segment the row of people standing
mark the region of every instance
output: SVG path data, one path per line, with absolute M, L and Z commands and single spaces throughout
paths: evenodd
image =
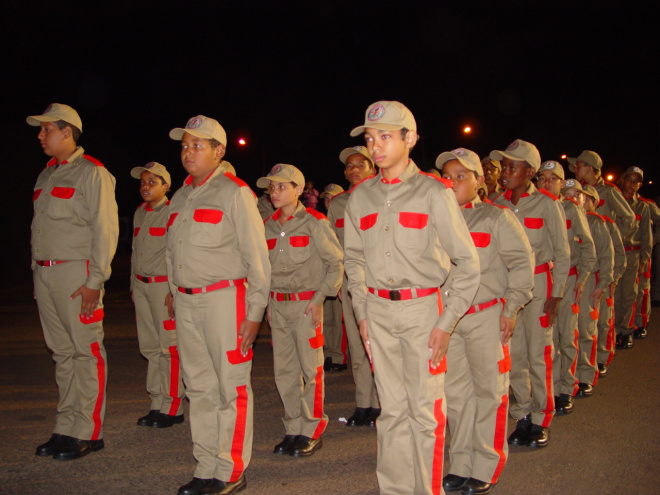
M 254 196 L 224 157 L 227 136 L 216 120 L 197 115 L 169 135 L 181 143 L 181 161 L 189 176 L 170 202 L 164 197 L 171 184 L 166 168 L 154 162 L 134 169 L 145 203 L 136 211 L 131 285 L 138 315 L 141 351 L 149 358 L 148 389 L 151 396 L 150 413 L 137 424 L 159 428 L 181 422 L 185 381 L 197 467 L 193 479 L 179 489 L 179 494 L 233 493 L 246 487 L 244 471 L 250 461 L 252 437 L 251 348 L 266 307 L 273 334 L 276 382 L 285 407 L 285 436 L 274 453 L 306 456 L 318 450 L 328 420 L 323 411 L 323 341 L 321 304 L 340 290 L 356 387 L 355 425 L 378 420 L 378 482 L 383 493 L 437 493 L 442 489 L 486 494 L 498 480 L 507 458 L 506 425 L 509 379 L 517 401 L 510 411 L 519 424 L 508 441 L 533 447 L 548 445 L 547 430 L 554 412 L 552 369 L 554 318 L 572 269 L 565 217 L 555 196 L 538 192 L 532 182 L 542 165 L 537 149 L 521 139 L 489 157 L 502 163 L 504 192 L 495 199 L 505 209 L 478 199 L 485 172 L 475 154 L 462 148 L 437 157 L 444 180 L 420 172 L 408 155 L 417 142 L 416 124 L 411 112 L 399 102 L 382 102 L 372 104 L 352 136 L 364 135 L 366 147 L 346 148 L 339 156 L 352 189 L 329 202 L 329 219 L 297 203 L 305 182 L 301 171 L 290 165 L 278 164 L 256 186 L 269 189 L 275 212 L 262 223 Z M 39 139 L 53 163 L 37 179 L 32 239 L 36 293 L 47 342 L 55 352 L 60 398 L 55 433 L 36 453 L 69 460 L 103 448 L 102 425 L 105 403 L 105 353 L 103 349 L 101 288 L 108 275 L 117 233 L 112 175 L 76 145 L 83 124 L 73 109 L 55 103 L 41 115 L 28 118 L 29 124 L 42 126 Z M 441 478 L 445 422 L 452 432 L 449 475 Z M 66 322 L 49 309 L 65 291 L 69 312 L 81 310 Z M 92 357 L 88 367 L 72 367 L 70 349 L 80 346 Z M 89 241 L 73 259 L 68 243 L 80 230 Z M 84 343 L 71 319 L 100 327 Z M 66 346 L 53 340 L 58 324 L 71 342 Z M 166 263 L 150 265 L 150 253 Z M 91 428 L 77 419 L 89 417 Z

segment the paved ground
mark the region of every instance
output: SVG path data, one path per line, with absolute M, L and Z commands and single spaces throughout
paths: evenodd
M 50 436 L 57 398 L 52 362 L 42 340 L 36 308 L 29 298 L 30 285 L 0 289 L 0 493 L 61 494 L 171 494 L 191 478 L 194 467 L 187 413 L 186 423 L 163 431 L 135 426 L 135 420 L 147 412 L 148 403 L 144 385 L 146 363 L 139 354 L 135 334 L 133 310 L 123 284 L 125 263 L 118 261 L 117 277 L 109 284 L 106 302 L 106 342 L 109 366 L 108 400 L 105 429 L 106 449 L 75 461 L 61 462 L 34 456 L 34 448 Z M 634 350 L 617 353 L 609 375 L 600 382 L 593 397 L 577 401 L 574 414 L 554 419 L 549 447 L 536 451 L 518 447 L 511 449 L 509 461 L 493 494 L 603 494 L 660 493 L 655 476 L 660 455 L 660 392 L 659 374 L 660 364 L 660 324 L 651 325 L 649 339 L 637 341 Z M 376 439 L 374 429 L 345 427 L 338 419 L 350 415 L 353 405 L 353 385 L 350 371 L 326 375 L 326 409 L 330 419 L 322 450 L 307 460 L 272 455 L 272 448 L 283 436 L 282 409 L 272 375 L 272 353 L 265 328 L 256 347 L 252 380 L 255 396 L 255 428 L 253 457 L 247 472 L 248 490 L 243 493 L 277 495 L 378 494 L 375 472 Z

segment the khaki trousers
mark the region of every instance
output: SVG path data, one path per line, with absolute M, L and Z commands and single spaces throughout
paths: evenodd
M 549 326 L 547 316 L 544 311 L 544 305 L 552 291 L 552 280 L 550 271 L 535 274 L 532 300 L 519 312 L 510 344 L 511 361 L 510 384 L 516 400 L 510 407 L 511 416 L 517 420 L 531 413 L 532 424 L 548 427 L 554 414 L 554 396 L 552 372 L 553 360 L 553 346 L 552 341 L 553 329 Z
M 347 278 L 345 277 L 341 289 L 344 320 L 350 355 L 353 377 L 355 385 L 356 406 L 362 408 L 380 408 L 380 404 L 372 370 L 371 365 L 365 351 L 353 310 L 351 297 L 347 287 Z
M 442 493 L 442 479 L 446 413 L 446 404 L 444 398 L 445 358 L 437 369 L 430 369 L 429 339 L 442 307 L 439 291 L 438 294 L 404 301 L 392 301 L 368 293 L 366 306 L 369 336 L 373 360 L 376 384 L 378 388 L 382 411 L 377 423 L 378 456 L 377 461 L 377 476 L 381 495 L 436 495 Z
M 324 395 L 323 344 L 324 338 L 321 325 L 315 328 L 312 322 L 312 314 L 303 315 L 309 301 L 278 301 L 270 299 L 271 329 L 274 357 L 274 373 L 276 385 L 284 406 L 284 414 L 283 421 L 287 435 L 302 435 L 316 439 L 322 435 L 328 423 L 328 417 L 324 412 Z
M 576 376 L 578 382 L 592 385 L 596 385 L 598 380 L 597 356 L 598 346 L 598 333 L 599 307 L 594 308 L 591 304 L 591 300 L 589 296 L 594 292 L 596 285 L 596 276 L 592 272 L 586 280 L 580 304 L 580 309 L 578 322 L 579 334 L 579 345 L 578 364 Z
M 183 413 L 183 399 L 185 394 L 180 367 L 180 360 L 177 346 L 176 321 L 169 318 L 168 311 L 165 305 L 165 298 L 169 291 L 169 286 L 167 282 L 146 283 L 136 278 L 134 283 L 133 297 L 136 313 L 137 332 L 140 352 L 148 360 L 147 379 L 147 391 L 150 397 L 150 410 L 158 410 L 165 414 L 177 416 Z
M 323 307 L 323 316 L 324 353 L 325 357 L 331 357 L 333 363 L 338 364 L 346 364 L 347 360 L 347 338 L 344 326 L 342 312 L 342 303 L 338 297 L 329 297 L 325 299 Z
M 578 389 L 575 373 L 578 359 L 578 318 L 579 306 L 575 304 L 575 289 L 577 277 L 577 273 L 568 277 L 565 287 L 564 297 L 559 302 L 557 315 L 553 329 L 553 344 L 554 348 L 553 369 L 554 392 L 557 396 L 561 394 L 574 395 Z
M 239 327 L 246 315 L 246 285 L 239 285 L 205 293 L 193 294 L 175 293 L 175 305 L 179 350 L 183 375 L 190 404 L 190 421 L 193 444 L 193 454 L 198 463 L 193 476 L 200 478 L 214 478 L 225 481 L 237 481 L 248 466 L 252 451 L 253 429 L 253 397 L 250 380 L 252 361 L 252 350 L 245 358 L 241 355 L 238 335 Z
M 54 433 L 65 435 L 84 440 L 97 440 L 103 437 L 102 427 L 106 409 L 107 358 L 104 346 L 102 290 L 99 305 L 91 319 L 81 317 L 81 296 L 70 301 L 70 296 L 87 281 L 87 261 L 77 261 L 69 261 L 48 267 L 35 266 L 33 273 L 34 289 L 46 345 L 52 352 L 56 367 L 56 380 L 59 391 L 59 398 Z
M 639 283 L 634 322 L 635 327 L 640 328 L 646 328 L 648 324 L 651 311 L 651 300 L 650 296 L 651 276 L 651 260 L 649 260 L 646 271 L 639 278 Z
M 599 317 L 597 325 L 598 331 L 598 341 L 597 362 L 603 364 L 609 365 L 614 357 L 615 349 L 615 341 L 616 335 L 614 321 L 614 299 L 609 297 L 610 289 L 608 288 L 602 298 L 600 304 L 599 313 Z
M 637 298 L 638 286 L 637 272 L 639 265 L 639 251 L 626 251 L 627 265 L 626 269 L 616 287 L 614 300 L 615 302 L 615 328 L 617 334 L 628 334 L 633 331 L 635 308 Z
M 502 307 L 498 304 L 482 311 L 464 316 L 459 322 L 451 336 L 447 357 L 447 371 L 445 379 L 448 424 L 451 437 L 449 452 L 450 466 L 449 473 L 464 477 L 471 477 L 494 484 L 503 470 L 508 454 L 507 432 L 509 373 L 510 365 L 509 348 L 502 346 L 499 319 Z

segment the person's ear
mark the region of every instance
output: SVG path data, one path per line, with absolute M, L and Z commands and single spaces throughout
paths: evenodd
M 477 177 L 477 189 L 481 188 L 484 184 L 485 182 L 485 178 L 482 174 L 482 176 Z
M 216 147 L 215 152 L 215 157 L 220 160 L 225 156 L 226 150 L 225 146 L 222 144 L 220 144 Z
M 406 148 L 411 149 L 414 147 L 417 142 L 419 138 L 418 133 L 414 130 L 408 130 L 405 136 L 404 140 Z

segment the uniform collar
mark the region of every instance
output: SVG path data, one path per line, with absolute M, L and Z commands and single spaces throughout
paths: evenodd
M 156 205 L 155 207 L 151 207 L 147 201 L 145 204 L 145 209 L 148 213 L 149 212 L 160 209 L 164 204 L 169 204 L 169 200 L 165 195 Z
M 224 174 L 227 168 L 226 164 L 229 162 L 221 161 L 217 168 L 212 171 L 197 187 L 201 187 L 203 185 L 214 177 L 218 175 Z M 192 186 L 193 179 L 191 175 L 188 175 L 184 182 L 185 185 Z
M 537 189 L 531 181 L 526 192 L 521 195 L 520 199 L 522 199 L 533 194 L 535 192 L 537 192 Z M 512 193 L 514 192 L 510 189 L 507 189 L 504 194 L 504 198 L 508 201 L 511 201 Z
M 65 160 L 58 165 L 64 165 L 74 161 L 84 153 L 84 149 L 79 145 L 70 156 Z M 47 163 L 47 167 L 53 167 L 57 165 L 57 160 L 53 157 Z
M 383 177 L 381 170 L 375 177 L 376 181 L 375 179 L 372 183 L 372 187 L 374 184 L 381 183 L 391 185 L 397 184 L 403 182 L 408 182 L 412 178 L 419 174 L 419 169 L 416 165 L 412 159 L 409 159 L 406 169 L 396 178 L 390 181 Z
M 299 215 L 298 214 L 302 211 L 306 211 L 306 209 L 302 203 L 298 202 L 296 209 L 294 212 L 287 220 L 288 221 Z M 272 216 L 271 218 L 276 221 L 280 218 L 281 212 L 281 208 L 278 208 Z
M 479 196 L 477 195 L 474 199 L 468 202 L 468 203 L 463 207 L 467 209 L 470 208 L 474 208 L 477 204 L 482 203 L 482 202 Z

